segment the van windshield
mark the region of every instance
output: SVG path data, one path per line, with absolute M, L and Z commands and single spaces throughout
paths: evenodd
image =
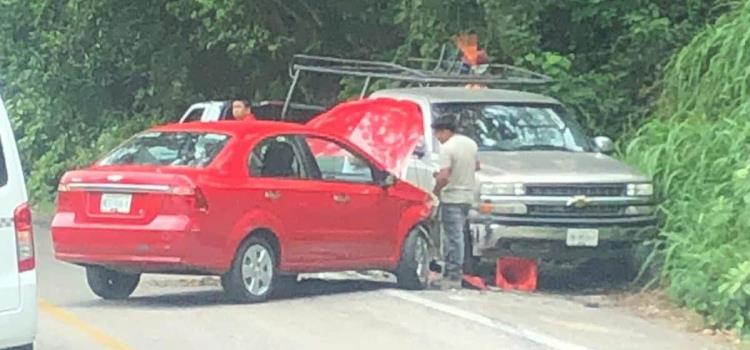
M 188 132 L 145 132 L 135 136 L 114 150 L 101 161 L 99 165 L 148 165 L 171 166 L 205 167 L 211 163 L 215 157 L 224 147 L 229 138 L 228 135 L 212 133 Z
M 432 106 L 433 115 L 434 119 L 446 115 L 456 115 L 459 120 L 459 132 L 474 139 L 482 150 L 489 151 L 495 150 L 504 151 L 554 150 L 576 152 L 592 152 L 593 148 L 590 140 L 584 133 L 582 129 L 573 119 L 569 118 L 563 108 L 557 105 L 542 105 L 486 103 L 441 103 Z

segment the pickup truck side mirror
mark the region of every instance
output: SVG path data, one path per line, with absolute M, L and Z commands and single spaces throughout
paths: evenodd
M 413 152 L 413 153 L 418 159 L 422 159 L 424 157 L 426 153 L 424 145 L 420 143 L 419 146 L 418 144 Z
M 608 137 L 600 136 L 594 138 L 594 143 L 597 151 L 606 154 L 612 153 L 614 150 L 614 144 L 612 140 Z

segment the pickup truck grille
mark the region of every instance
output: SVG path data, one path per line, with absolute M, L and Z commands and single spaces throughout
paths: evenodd
M 584 195 L 590 197 L 613 197 L 624 196 L 626 193 L 626 186 L 622 184 L 587 184 L 585 185 L 526 185 L 526 194 L 532 196 L 559 196 L 563 197 L 570 196 L 579 196 Z
M 584 207 L 561 206 L 543 205 L 530 205 L 527 207 L 529 215 L 534 216 L 559 217 L 612 217 L 623 216 L 625 213 L 625 206 L 617 205 L 592 205 Z

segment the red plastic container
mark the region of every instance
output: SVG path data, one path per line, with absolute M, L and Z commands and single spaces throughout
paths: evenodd
M 531 292 L 535 291 L 537 287 L 538 273 L 538 263 L 536 259 L 532 259 L 511 257 L 505 257 L 497 259 L 496 270 L 496 286 L 502 289 L 510 289 Z

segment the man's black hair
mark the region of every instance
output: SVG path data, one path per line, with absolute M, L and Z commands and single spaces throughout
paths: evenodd
M 444 115 L 437 118 L 432 122 L 431 127 L 435 130 L 447 130 L 452 132 L 456 132 L 457 128 L 457 119 L 456 115 L 448 114 L 449 115 Z
M 250 100 L 245 98 L 237 98 L 232 100 L 232 103 L 239 101 L 239 102 L 243 103 L 244 106 L 248 108 L 251 108 L 252 106 Z

